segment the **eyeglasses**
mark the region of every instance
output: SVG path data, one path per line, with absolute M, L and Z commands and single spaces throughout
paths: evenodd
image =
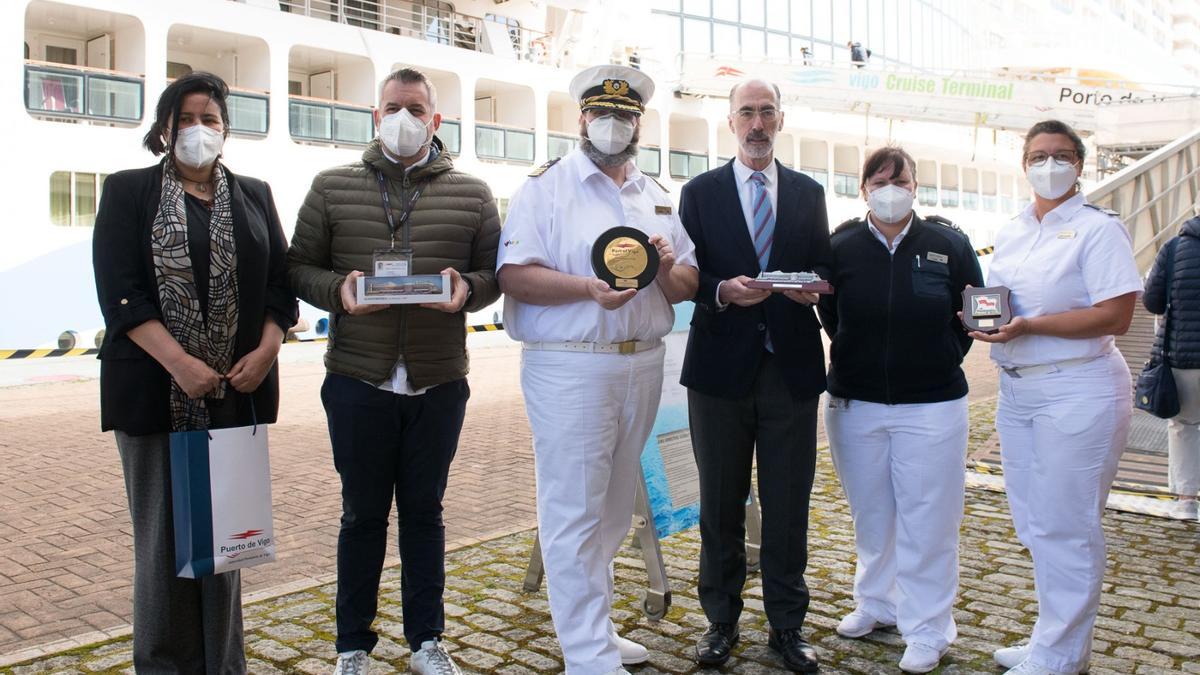
M 756 116 L 760 117 L 765 123 L 772 123 L 777 117 L 779 112 L 776 108 L 770 107 L 765 107 L 760 109 L 746 108 L 739 109 L 735 113 L 739 120 L 745 122 L 749 122 Z
M 1075 164 L 1078 160 L 1079 156 L 1077 152 L 1073 150 L 1063 150 L 1048 154 L 1043 152 L 1033 152 L 1026 155 L 1025 160 L 1028 165 L 1039 166 L 1045 163 L 1049 158 L 1053 158 L 1057 163 L 1066 164 Z

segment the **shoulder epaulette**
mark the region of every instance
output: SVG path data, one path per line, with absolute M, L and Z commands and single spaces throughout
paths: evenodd
M 834 229 L 834 233 L 840 232 L 862 223 L 863 219 L 855 217 L 857 218 L 852 218 L 845 221 L 840 224 Z
M 923 220 L 943 226 L 965 236 L 967 236 L 964 231 L 947 218 L 937 215 L 931 215 L 923 217 Z
M 561 156 L 548 161 L 542 165 L 531 170 L 527 175 L 530 177 L 539 177 L 555 164 L 561 160 Z
M 1085 202 L 1084 206 L 1108 215 L 1119 219 L 1120 215 L 1118 212 L 1111 209 L 1094 204 Z
M 664 193 L 670 193 L 670 190 L 668 189 L 660 182 L 654 176 L 647 174 L 643 174 L 645 175 L 663 190 Z

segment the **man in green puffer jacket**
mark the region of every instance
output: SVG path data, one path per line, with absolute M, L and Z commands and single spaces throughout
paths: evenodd
M 337 673 L 365 673 L 378 636 L 371 629 L 387 542 L 387 527 L 393 497 L 397 506 L 400 556 L 404 572 L 402 595 L 404 633 L 412 651 L 413 673 L 459 672 L 438 641 L 443 631 L 444 537 L 441 505 L 468 398 L 465 314 L 489 305 L 500 296 L 494 272 L 500 224 L 495 200 L 484 180 L 456 171 L 435 134 L 440 123 L 434 87 L 424 73 L 402 68 L 383 81 L 375 121 L 380 135 L 365 150 L 362 161 L 318 173 L 299 213 L 288 256 L 289 280 L 300 298 L 331 313 L 330 342 L 325 358 L 327 376 L 321 390 L 335 463 L 341 479 L 343 510 L 338 542 Z M 387 274 L 450 274 L 453 291 L 449 302 L 417 305 L 361 305 L 356 302 L 357 277 L 387 270 Z

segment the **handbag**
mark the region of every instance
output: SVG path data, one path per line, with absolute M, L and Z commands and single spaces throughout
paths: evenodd
M 1134 406 L 1159 418 L 1168 419 L 1174 417 L 1180 412 L 1180 404 L 1172 370 L 1167 360 L 1170 338 L 1171 281 L 1178 236 L 1169 245 L 1170 251 L 1166 257 L 1167 265 L 1165 278 L 1166 310 L 1164 315 L 1162 348 L 1158 356 L 1148 359 L 1136 380 Z
M 179 577 L 194 579 L 275 561 L 276 556 L 273 528 L 267 427 L 255 421 L 251 426 L 221 429 L 174 432 L 170 434 L 170 459 L 176 571 Z

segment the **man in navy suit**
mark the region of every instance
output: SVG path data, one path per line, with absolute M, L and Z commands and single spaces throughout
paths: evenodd
M 692 441 L 700 476 L 702 545 L 698 596 L 710 625 L 696 645 L 697 661 L 708 666 L 725 663 L 737 641 L 745 573 L 745 505 L 750 489 L 752 461 L 757 457 L 759 499 L 763 514 L 761 564 L 765 610 L 770 624 L 769 642 L 792 672 L 812 672 L 818 669 L 816 654 L 800 633 L 810 599 L 805 582 L 809 498 L 815 467 L 817 399 L 825 387 L 824 353 L 814 310 L 815 294 L 793 291 L 774 293 L 745 285 L 762 271 L 813 272 L 829 279 L 831 252 L 824 193 L 819 183 L 773 160 L 773 143 L 784 122 L 777 86 L 757 80 L 740 83 L 731 90 L 729 124 L 740 145 L 735 160 L 694 178 L 682 189 L 680 218 L 696 247 L 700 281 L 680 383 L 687 387 Z

